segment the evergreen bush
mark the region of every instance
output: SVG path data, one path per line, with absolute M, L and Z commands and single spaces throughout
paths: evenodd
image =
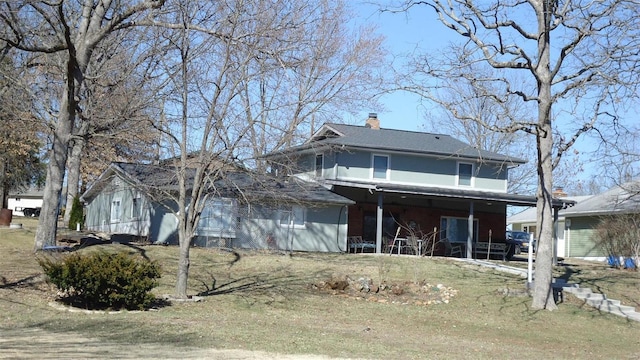
M 62 258 L 45 257 L 38 260 L 40 265 L 49 279 L 64 295 L 64 300 L 77 306 L 81 306 L 88 309 L 119 309 L 140 310 L 150 307 L 156 298 L 149 292 L 159 284 L 156 279 L 160 278 L 160 267 L 156 262 L 143 259 L 135 255 L 125 252 L 110 253 L 104 252 L 95 252 L 90 254 L 73 253 Z
M 69 223 L 68 227 L 72 230 L 77 230 L 77 224 L 80 224 L 80 228 L 83 228 L 84 219 L 83 208 L 79 198 L 80 197 L 76 195 L 73 200 L 71 211 L 69 219 Z

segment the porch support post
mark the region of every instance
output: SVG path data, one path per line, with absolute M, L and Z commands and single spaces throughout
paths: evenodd
M 379 192 L 378 195 L 377 213 L 376 220 L 376 253 L 380 254 L 382 251 L 382 235 L 383 213 L 383 196 L 382 192 Z
M 472 200 L 470 203 L 468 222 L 468 233 L 466 251 L 467 252 L 466 256 L 469 260 L 473 258 L 473 251 L 474 217 L 474 204 Z
M 558 228 L 559 208 L 554 206 L 553 211 L 553 244 L 552 248 L 553 256 L 553 266 L 557 266 L 557 262 L 558 258 L 557 254 L 558 238 Z

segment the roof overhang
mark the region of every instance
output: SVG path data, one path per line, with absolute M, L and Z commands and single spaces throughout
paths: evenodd
M 536 206 L 537 202 L 537 197 L 530 195 L 525 195 L 504 193 L 462 189 L 433 187 L 384 184 L 358 183 L 338 181 L 326 181 L 334 185 L 356 187 L 378 192 L 389 193 L 393 194 L 422 196 L 470 201 L 478 201 L 498 203 L 517 206 Z M 576 202 L 572 200 L 553 198 L 553 208 L 562 209 L 575 205 Z

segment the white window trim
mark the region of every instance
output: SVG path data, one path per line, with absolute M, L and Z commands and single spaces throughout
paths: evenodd
M 208 199 L 204 206 L 205 208 L 210 207 L 211 209 L 214 205 L 220 205 L 220 207 L 215 209 L 222 209 L 224 213 L 214 213 L 212 217 L 211 214 L 206 214 L 210 216 L 201 217 L 201 219 L 208 219 L 212 218 L 216 219 L 231 218 L 232 220 L 237 217 L 237 203 L 234 199 L 228 198 L 217 198 L 213 199 Z M 210 227 L 198 225 L 198 228 L 204 230 L 220 231 L 225 230 L 224 227 Z M 224 211 L 227 210 L 228 212 Z
M 302 229 L 306 228 L 307 212 L 307 207 L 295 205 L 287 209 L 279 211 L 279 216 L 278 221 L 281 227 L 287 228 Z M 294 209 L 299 209 L 302 211 L 302 215 L 303 219 L 302 224 L 296 224 L 294 220 Z M 282 222 L 284 213 L 288 213 L 288 222 Z
M 131 206 L 131 219 L 133 220 L 137 220 L 141 218 L 142 218 L 142 198 L 140 194 L 135 194 L 132 199 Z M 136 200 L 137 200 L 139 209 L 138 208 L 138 212 L 137 217 L 134 213 Z
M 119 222 L 122 218 L 122 199 L 118 197 L 119 198 L 114 198 L 111 200 L 110 215 L 110 220 L 112 223 L 115 222 Z M 114 217 L 114 202 L 118 202 L 118 209 L 119 209 L 117 217 Z
M 456 185 L 460 187 L 475 187 L 475 164 L 471 162 L 464 162 L 460 161 L 456 163 Z M 470 185 L 464 185 L 460 184 L 460 165 L 471 165 L 471 172 Z
M 387 180 L 387 182 L 390 178 L 391 159 L 390 155 L 382 154 L 377 154 L 373 153 L 371 156 L 371 165 L 370 178 L 374 180 Z M 375 175 L 375 158 L 378 157 L 385 157 L 387 160 L 387 167 L 385 175 L 385 178 L 376 178 Z

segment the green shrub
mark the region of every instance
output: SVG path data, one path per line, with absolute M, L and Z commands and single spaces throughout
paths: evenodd
M 58 289 L 62 291 L 67 302 L 90 309 L 140 309 L 148 308 L 156 299 L 150 292 L 158 283 L 156 279 L 160 277 L 160 266 L 154 261 L 149 261 L 125 252 L 112 253 L 100 252 L 86 254 L 74 253 L 59 259 L 51 257 L 38 259 L 39 263 L 50 280 Z
M 77 224 L 79 224 L 81 229 L 83 228 L 84 220 L 83 208 L 79 198 L 80 197 L 76 195 L 73 200 L 72 206 L 70 211 L 69 223 L 68 227 L 72 230 L 77 230 Z

